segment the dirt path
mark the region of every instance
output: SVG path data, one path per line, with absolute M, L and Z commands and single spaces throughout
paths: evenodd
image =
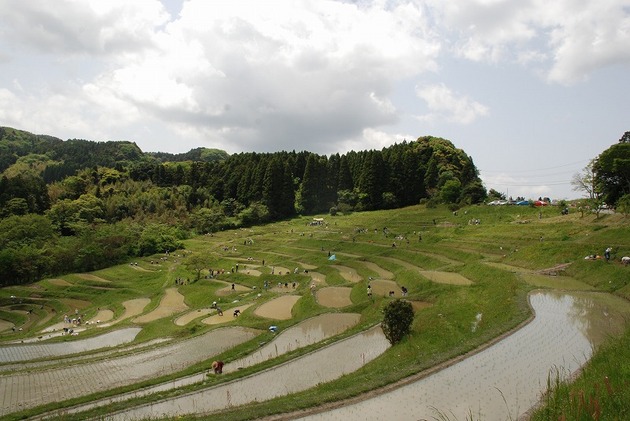
M 99 325 L 101 327 L 108 327 L 126 319 L 136 316 L 142 313 L 144 309 L 150 302 L 150 298 L 138 298 L 136 299 L 129 300 L 122 303 L 125 310 L 121 317 L 111 322 Z
M 72 286 L 73 284 L 63 279 L 48 279 L 47 282 L 48 282 L 52 285 L 64 287 L 68 286 Z
M 200 321 L 205 324 L 212 325 L 226 323 L 232 321 L 235 319 L 234 313 L 237 309 L 241 313 L 245 311 L 245 310 L 253 305 L 253 303 L 249 303 L 251 304 L 246 304 L 230 308 L 225 310 L 224 315 L 215 314 Z
M 309 272 L 309 274 L 311 278 L 312 283 L 313 283 L 318 286 L 328 285 L 327 284 L 326 279 L 326 275 L 322 274 L 318 272 Z
M 98 311 L 96 315 L 89 320 L 88 323 L 93 324 L 99 324 L 102 322 L 107 322 L 113 319 L 114 315 L 114 311 L 107 309 L 102 309 Z
M 14 325 L 13 323 L 5 320 L 0 319 L 0 332 L 11 329 Z
M 460 274 L 452 272 L 434 271 L 421 271 L 420 274 L 427 278 L 433 282 L 445 284 L 458 285 L 471 285 L 474 283 Z
M 367 268 L 378 274 L 378 277 L 381 278 L 390 280 L 394 278 L 394 274 L 392 272 L 381 267 L 375 263 L 366 261 L 362 262 Z
M 184 326 L 192 321 L 201 317 L 206 316 L 216 311 L 214 309 L 206 308 L 201 309 L 193 310 L 177 318 L 174 323 L 178 326 Z
M 250 288 L 246 286 L 234 283 L 233 284 L 229 283 L 226 286 L 216 291 L 216 295 L 220 296 L 224 296 L 246 292 L 251 291 L 251 288 Z M 233 287 L 231 286 L 234 285 Z
M 77 276 L 82 279 L 86 280 L 99 282 L 106 283 L 111 283 L 111 281 L 95 275 L 86 273 L 82 273 L 84 274 L 78 274 Z
M 400 297 L 402 293 L 400 288 L 396 282 L 389 280 L 374 280 L 369 283 L 371 287 L 373 296 L 390 296 L 390 292 L 394 292 L 393 297 Z
M 362 277 L 357 273 L 356 269 L 345 266 L 339 265 L 334 265 L 330 266 L 338 270 L 343 279 L 350 282 L 356 283 L 361 281 Z
M 419 272 L 425 269 L 400 259 L 391 257 L 382 257 L 382 259 L 384 259 L 394 263 L 403 267 L 410 270 Z

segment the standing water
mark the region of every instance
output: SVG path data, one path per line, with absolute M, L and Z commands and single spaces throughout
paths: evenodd
M 572 294 L 552 292 L 537 292 L 530 295 L 530 302 L 537 316 L 532 322 L 496 344 L 460 362 L 415 382 L 378 396 L 330 411 L 312 415 L 305 418 L 311 420 L 378 420 L 387 419 L 406 420 L 439 419 L 463 420 L 471 418 L 485 420 L 515 420 L 538 402 L 541 395 L 546 389 L 548 379 L 564 379 L 573 373 L 589 360 L 594 350 L 608 335 L 620 333 L 624 323 L 624 316 L 630 314 L 629 303 L 607 294 L 593 293 Z

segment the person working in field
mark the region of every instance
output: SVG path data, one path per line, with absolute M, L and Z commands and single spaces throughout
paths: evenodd
M 214 371 L 215 374 L 222 374 L 222 369 L 224 365 L 224 362 L 219 360 L 220 361 L 213 361 L 212 363 L 212 367 Z

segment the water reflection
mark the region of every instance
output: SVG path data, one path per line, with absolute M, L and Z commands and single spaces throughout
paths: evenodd
M 585 293 L 577 292 L 570 294 L 558 292 L 544 292 L 548 297 L 562 303 L 561 309 L 567 309 L 567 316 L 570 320 L 590 342 L 593 348 L 597 348 L 612 336 L 621 334 L 630 315 L 629 303 L 622 298 L 608 294 L 595 292 Z
M 380 327 L 376 326 L 370 329 L 273 368 L 255 374 L 236 381 L 226 383 L 204 390 L 134 408 L 106 416 L 106 420 L 152 419 L 167 416 L 174 417 L 186 414 L 217 412 L 229 408 L 253 402 L 260 402 L 307 389 L 331 381 L 356 370 L 380 355 L 389 347 L 389 343 L 384 336 Z
M 549 375 L 554 379 L 556 374 L 562 377 L 572 374 L 590 358 L 593 352 L 608 336 L 620 333 L 630 313 L 630 304 L 623 300 L 606 294 L 596 293 L 583 293 L 535 292 L 530 295 L 530 302 L 536 314 L 535 319 L 523 328 L 489 348 L 430 376 L 377 397 L 331 411 L 310 416 L 309 419 L 337 420 L 360 419 L 369 420 L 392 419 L 400 420 L 443 419 L 468 419 L 473 415 L 474 419 L 495 420 L 509 420 L 516 419 L 534 405 L 546 388 Z
M 271 342 L 263 346 L 257 351 L 239 360 L 232 362 L 224 368 L 224 372 L 226 372 L 251 366 L 289 352 L 293 350 L 313 344 L 341 333 L 358 323 L 360 319 L 360 314 L 354 313 L 327 313 L 306 320 L 288 329 L 280 334 Z
M 112 347 L 128 343 L 134 340 L 141 329 L 133 327 L 117 330 L 89 338 L 72 341 L 56 343 L 23 344 L 19 345 L 6 345 L 0 346 L 0 363 L 19 362 L 54 357 L 54 358 L 66 356 L 77 353 L 88 352 L 108 347 Z

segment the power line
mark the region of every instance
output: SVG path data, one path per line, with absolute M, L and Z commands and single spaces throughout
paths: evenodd
M 520 170 L 487 170 L 479 169 L 480 172 L 493 173 L 523 173 L 538 172 L 547 170 L 551 170 L 559 168 L 566 167 L 590 161 L 590 159 L 586 159 L 584 160 L 578 161 L 570 163 L 558 165 L 551 167 L 534 169 Z
M 564 176 L 571 175 L 571 176 L 576 173 L 572 171 L 565 171 L 561 172 L 550 173 L 540 174 L 524 175 L 520 175 L 517 177 L 524 178 L 537 178 L 557 176 Z
M 508 183 L 496 182 L 492 181 L 486 183 L 488 184 L 507 187 L 535 187 L 543 185 L 548 186 L 554 186 L 567 185 L 572 184 L 568 181 L 562 182 L 564 181 L 550 182 L 544 182 L 529 184 L 512 183 Z

